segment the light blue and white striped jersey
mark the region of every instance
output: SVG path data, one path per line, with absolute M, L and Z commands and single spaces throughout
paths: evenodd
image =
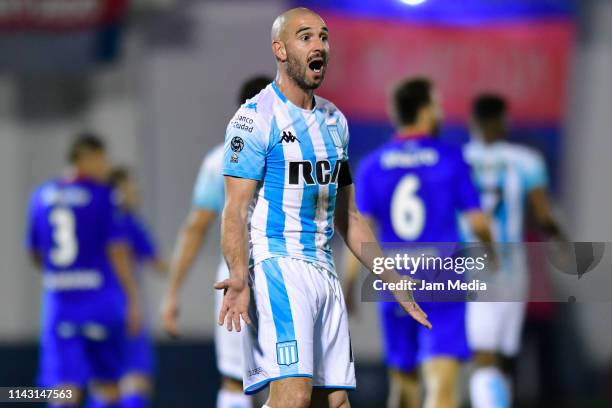
M 331 102 L 316 96 L 314 110 L 304 110 L 291 103 L 280 91 L 274 82 L 239 108 L 227 127 L 223 168 L 223 175 L 259 180 L 258 187 L 251 208 L 251 216 L 249 229 L 252 261 L 256 264 L 267 258 L 285 256 L 316 262 L 333 272 L 334 268 L 330 242 L 334 232 L 333 219 L 340 167 L 347 165 L 348 126 L 344 116 Z
M 193 207 L 200 209 L 206 209 L 221 213 L 224 205 L 224 183 L 222 171 L 223 164 L 224 146 L 221 144 L 214 148 L 204 157 L 193 189 L 192 202 Z
M 502 141 L 489 144 L 474 140 L 468 143 L 464 148 L 465 159 L 472 167 L 476 184 L 480 191 L 482 208 L 492 216 L 492 230 L 494 238 L 497 242 L 523 242 L 524 212 L 528 193 L 533 190 L 547 185 L 547 175 L 545 165 L 540 154 L 527 147 Z

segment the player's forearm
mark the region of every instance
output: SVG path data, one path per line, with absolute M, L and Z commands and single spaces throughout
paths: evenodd
M 108 251 L 112 266 L 121 286 L 127 297 L 129 302 L 138 302 L 138 293 L 137 284 L 133 272 L 129 248 L 126 244 L 120 243 L 114 243 L 109 246 Z
M 384 253 L 381 248 L 374 234 L 370 225 L 364 217 L 356 210 L 349 212 L 345 222 L 340 221 L 342 226 L 341 233 L 347 246 L 352 253 L 359 261 L 363 265 L 372 272 L 375 258 L 384 257 Z M 386 282 L 397 282 L 400 277 L 395 269 L 389 269 L 376 276 Z M 355 276 L 358 272 L 358 263 L 356 266 Z
M 546 189 L 542 187 L 543 188 L 538 188 L 530 192 L 529 197 L 529 201 L 531 209 L 540 230 L 552 239 L 563 241 L 567 239 L 555 218 L 553 214 L 551 203 L 550 203 Z
M 42 267 L 42 258 L 39 252 L 35 251 L 31 251 L 30 254 L 30 260 L 33 265 L 38 269 L 41 269 Z
M 221 245 L 223 254 L 229 269 L 231 278 L 237 278 L 243 281 L 246 279 L 248 267 L 248 253 L 247 208 L 242 208 L 231 206 L 225 206 L 223 213 L 221 231 Z
M 348 249 L 345 253 L 345 257 L 344 280 L 345 286 L 349 288 L 353 286 L 358 276 L 359 271 L 361 266 L 361 263 L 357 257 Z
M 182 229 L 172 260 L 170 271 L 170 276 L 169 289 L 172 291 L 177 291 L 181 288 L 187 274 L 193 265 L 201 247 L 203 244 L 206 231 L 188 222 Z
M 491 232 L 490 225 L 491 225 L 489 216 L 483 212 L 479 210 L 475 211 L 471 211 L 466 214 L 470 227 L 477 239 L 483 243 L 488 245 L 493 242 L 493 237 Z

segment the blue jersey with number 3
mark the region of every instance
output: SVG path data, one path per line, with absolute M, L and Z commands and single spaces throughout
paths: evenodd
M 53 297 L 73 297 L 78 294 L 111 293 L 121 293 L 120 285 L 111 267 L 107 253 L 108 244 L 114 241 L 126 241 L 125 218 L 116 203 L 112 191 L 108 186 L 84 179 L 74 180 L 53 180 L 45 183 L 34 191 L 30 200 L 27 239 L 27 248 L 41 256 L 45 293 Z
M 396 138 L 387 143 L 363 159 L 355 179 L 356 201 L 361 212 L 375 220 L 379 228 L 379 238 L 381 242 L 458 242 L 460 237 L 457 217 L 458 213 L 479 208 L 479 196 L 471 179 L 470 170 L 464 160 L 460 149 L 448 145 L 438 139 L 429 137 L 408 138 Z

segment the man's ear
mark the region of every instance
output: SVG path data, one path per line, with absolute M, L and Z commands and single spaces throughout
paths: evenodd
M 287 55 L 285 46 L 283 42 L 279 41 L 273 41 L 272 46 L 273 53 L 276 59 L 281 62 L 285 62 L 287 58 Z

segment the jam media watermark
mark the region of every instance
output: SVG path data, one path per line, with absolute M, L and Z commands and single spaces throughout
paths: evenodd
M 594 242 L 531 242 L 527 243 L 507 243 L 488 246 L 475 243 L 383 243 L 384 256 L 378 256 L 375 244 L 365 244 L 362 248 L 364 257 L 371 260 L 370 273 L 364 270 L 360 299 L 365 302 L 395 301 L 399 297 L 413 298 L 418 301 L 475 301 L 498 302 L 526 301 L 549 302 L 612 302 L 612 291 L 605 289 L 612 287 L 612 243 Z M 387 282 L 384 271 L 396 270 L 400 277 Z

